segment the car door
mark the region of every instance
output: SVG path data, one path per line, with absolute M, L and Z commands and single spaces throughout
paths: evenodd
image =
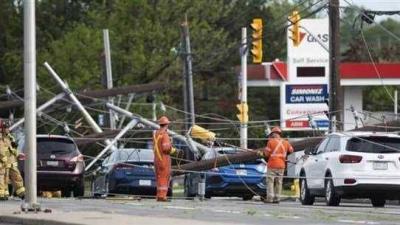
M 340 137 L 336 135 L 331 135 L 325 149 L 322 151 L 317 153 L 317 161 L 315 167 L 315 175 L 317 179 L 315 179 L 317 189 L 318 188 L 324 188 L 325 186 L 325 176 L 328 169 L 329 161 L 332 157 L 332 154 L 335 154 L 340 148 Z
M 319 171 L 317 171 L 321 165 L 322 153 L 324 152 L 329 141 L 329 137 L 326 137 L 321 143 L 316 151 L 309 155 L 305 164 L 306 174 L 307 178 L 307 183 L 310 189 L 320 188 L 319 183 L 320 183 L 319 178 Z

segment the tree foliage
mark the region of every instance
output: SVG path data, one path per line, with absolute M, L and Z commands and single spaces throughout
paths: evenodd
M 182 44 L 181 26 L 186 14 L 189 24 L 192 50 L 196 114 L 214 113 L 230 119 L 235 119 L 237 98 L 237 72 L 235 67 L 240 64 L 239 48 L 242 27 L 247 27 L 250 36 L 249 24 L 253 18 L 260 17 L 264 22 L 264 61 L 271 61 L 277 59 L 286 60 L 286 19 L 293 9 L 306 9 L 312 2 L 296 8 L 298 1 L 280 0 L 104 0 L 47 0 L 37 2 L 37 44 L 38 82 L 43 87 L 57 92 L 57 87 L 42 65 L 46 60 L 74 90 L 93 89 L 102 88 L 101 78 L 104 73 L 103 58 L 104 58 L 102 29 L 109 29 L 112 55 L 112 69 L 115 86 L 146 83 L 154 81 L 166 82 L 169 88 L 157 98 L 167 104 L 182 109 Z M 22 1 L 0 1 L 0 83 L 9 85 L 16 90 L 23 86 Z M 358 31 L 354 29 L 353 22 L 358 13 L 347 9 L 343 13 L 342 34 L 343 58 L 347 61 L 370 61 Z M 398 61 L 400 56 L 400 45 L 377 26 L 364 26 L 364 34 L 371 47 L 374 60 L 381 62 L 389 62 Z M 274 91 L 255 89 L 249 91 L 250 119 L 276 119 L 279 111 L 278 97 Z M 388 19 L 379 23 L 399 36 L 400 26 L 398 21 Z M 382 96 L 374 90 L 366 94 L 368 100 L 374 101 Z M 223 134 L 227 136 L 237 135 L 233 129 Z M 174 113 L 173 117 L 182 119 L 182 114 Z M 144 116 L 150 117 L 150 110 L 147 110 Z M 257 129 L 256 133 L 263 129 Z

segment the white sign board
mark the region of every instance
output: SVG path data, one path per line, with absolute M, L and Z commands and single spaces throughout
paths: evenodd
M 327 130 L 329 126 L 328 118 L 325 113 L 329 110 L 326 102 L 328 98 L 329 55 L 328 49 L 329 45 L 329 23 L 328 19 L 305 19 L 300 21 L 300 34 L 301 40 L 299 46 L 294 46 L 291 36 L 291 32 L 288 30 L 287 42 L 288 54 L 287 58 L 288 66 L 288 81 L 281 84 L 281 90 L 280 94 L 281 98 L 281 127 L 287 130 L 311 130 L 313 126 L 317 130 Z

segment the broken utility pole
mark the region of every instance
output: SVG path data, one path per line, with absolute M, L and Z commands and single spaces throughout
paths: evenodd
M 150 92 L 159 91 L 165 89 L 166 85 L 161 83 L 154 82 L 154 83 L 136 85 L 132 85 L 114 88 L 110 89 L 98 90 L 91 90 L 79 92 L 76 93 L 78 100 L 93 101 L 93 98 L 103 98 L 120 95 L 127 95 L 133 93 L 137 94 Z M 7 101 L 0 101 L 0 110 L 6 110 L 14 108 L 23 106 L 25 101 L 18 99 Z M 43 102 L 45 101 L 40 101 Z

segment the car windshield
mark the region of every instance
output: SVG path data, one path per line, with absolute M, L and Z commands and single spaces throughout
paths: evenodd
M 144 163 L 152 163 L 154 159 L 154 155 L 152 150 L 150 149 L 121 149 L 123 150 L 118 150 L 119 152 L 118 151 L 117 161 L 121 162 L 125 162 Z
M 347 151 L 359 152 L 372 153 L 391 153 L 400 152 L 400 138 L 386 137 L 359 137 L 355 138 L 351 138 L 347 143 L 346 147 Z
M 70 153 L 76 151 L 76 148 L 72 140 L 61 138 L 37 138 L 37 151 L 41 153 L 46 153 L 55 154 L 60 153 L 58 154 Z

